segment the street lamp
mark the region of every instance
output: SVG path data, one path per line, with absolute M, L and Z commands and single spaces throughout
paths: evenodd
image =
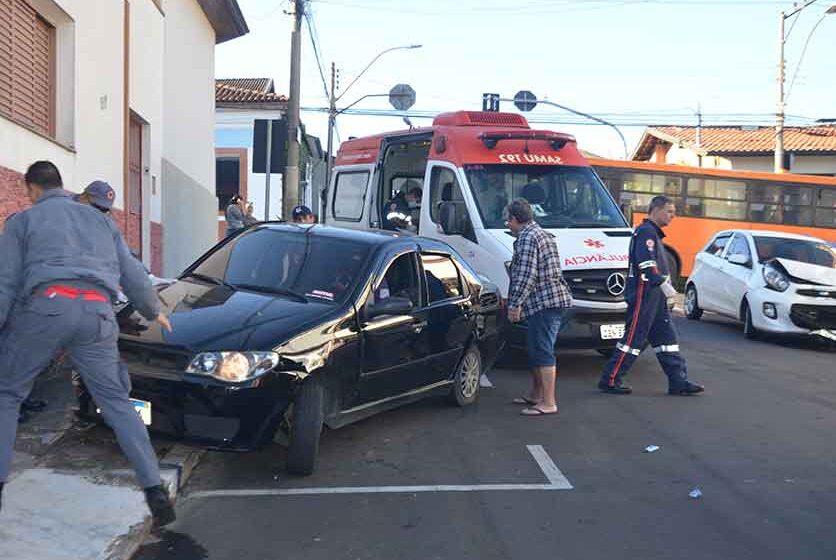
M 326 170 L 326 191 L 330 186 L 332 170 L 333 134 L 337 116 L 342 112 L 337 110 L 336 104 L 366 72 L 378 59 L 388 53 L 399 50 L 407 50 L 418 49 L 423 46 L 419 44 L 413 44 L 388 48 L 377 54 L 349 84 L 341 93 L 338 97 L 335 94 L 335 81 L 336 69 L 334 63 L 332 63 L 331 80 L 331 89 L 329 99 L 329 108 L 328 127 L 327 148 L 328 164 Z M 361 100 L 370 97 L 378 97 L 383 95 L 372 95 L 364 96 L 351 104 L 352 106 Z
M 779 42 L 778 75 L 778 92 L 776 134 L 774 157 L 774 172 L 779 173 L 784 172 L 784 145 L 785 95 L 784 89 L 785 79 L 785 69 L 784 50 L 787 37 L 785 30 L 785 23 L 787 19 L 796 15 L 804 9 L 813 4 L 817 0 L 809 0 L 788 14 L 782 11 L 779 15 Z M 802 59 L 806 51 L 806 47 L 815 31 L 827 15 L 836 14 L 836 3 L 825 11 L 808 36 L 802 55 Z M 798 65 L 802 64 L 800 59 Z

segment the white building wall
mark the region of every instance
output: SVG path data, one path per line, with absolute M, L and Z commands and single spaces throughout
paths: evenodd
M 774 171 L 774 156 L 732 156 L 727 159 L 731 165 L 730 169 L 738 170 L 773 173 Z
M 164 275 L 177 274 L 217 240 L 217 201 L 214 184 L 214 59 L 215 33 L 203 11 L 195 0 L 167 1 L 164 6 L 166 15 L 163 89 L 164 93 L 164 123 L 162 177 L 162 215 L 164 227 Z
M 144 130 L 142 189 L 143 197 L 142 254 L 150 259 L 151 251 L 151 220 L 158 223 L 162 221 L 160 184 L 163 134 L 163 77 L 165 21 L 163 15 L 150 0 L 135 0 L 130 3 L 129 102 L 130 109 L 145 123 Z
M 57 118 L 59 142 L 48 140 L 2 117 L 0 123 L 0 165 L 22 173 L 34 160 L 49 159 L 58 166 L 68 190 L 79 191 L 96 178 L 107 179 L 117 192 L 116 207 L 124 208 L 123 169 L 123 101 L 124 81 L 123 70 L 124 48 L 123 35 L 124 9 L 122 1 L 94 2 L 87 0 L 32 0 L 31 4 L 57 28 L 58 42 L 56 51 L 58 88 Z
M 806 174 L 827 174 L 836 176 L 836 155 L 818 156 L 799 156 L 793 155 L 792 162 L 792 172 Z

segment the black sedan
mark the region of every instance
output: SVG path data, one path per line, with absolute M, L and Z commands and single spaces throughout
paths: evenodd
M 247 451 L 269 442 L 285 430 L 288 442 L 287 470 L 306 475 L 314 470 L 322 427 L 336 428 L 430 394 L 446 393 L 454 403 L 464 407 L 477 399 L 481 374 L 495 360 L 498 349 L 497 322 L 499 299 L 497 288 L 481 278 L 446 244 L 428 239 L 323 227 L 266 223 L 219 243 L 159 293 L 173 324 L 173 332 L 164 332 L 128 307 L 120 312 L 120 350 L 129 370 L 135 407 L 151 430 L 202 443 L 210 448 Z M 82 384 L 77 383 L 82 415 L 96 416 L 95 408 Z

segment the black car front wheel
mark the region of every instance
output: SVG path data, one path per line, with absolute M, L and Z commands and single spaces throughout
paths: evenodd
M 480 386 L 480 378 L 482 371 L 481 355 L 478 349 L 475 345 L 471 345 L 466 351 L 459 363 L 454 378 L 450 396 L 451 401 L 457 405 L 462 407 L 474 403 L 477 399 Z
M 294 401 L 291 416 L 286 468 L 292 474 L 307 476 L 314 472 L 318 456 L 319 443 L 324 421 L 324 395 L 322 385 L 310 377 L 302 385 Z

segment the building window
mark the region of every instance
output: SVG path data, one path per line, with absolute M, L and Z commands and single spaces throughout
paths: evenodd
M 232 197 L 236 194 L 247 200 L 248 196 L 248 163 L 247 150 L 242 148 L 216 148 L 216 195 L 218 199 L 218 209 L 222 212 L 228 205 Z
M 55 28 L 24 0 L 0 0 L 0 114 L 51 138 L 55 136 Z

